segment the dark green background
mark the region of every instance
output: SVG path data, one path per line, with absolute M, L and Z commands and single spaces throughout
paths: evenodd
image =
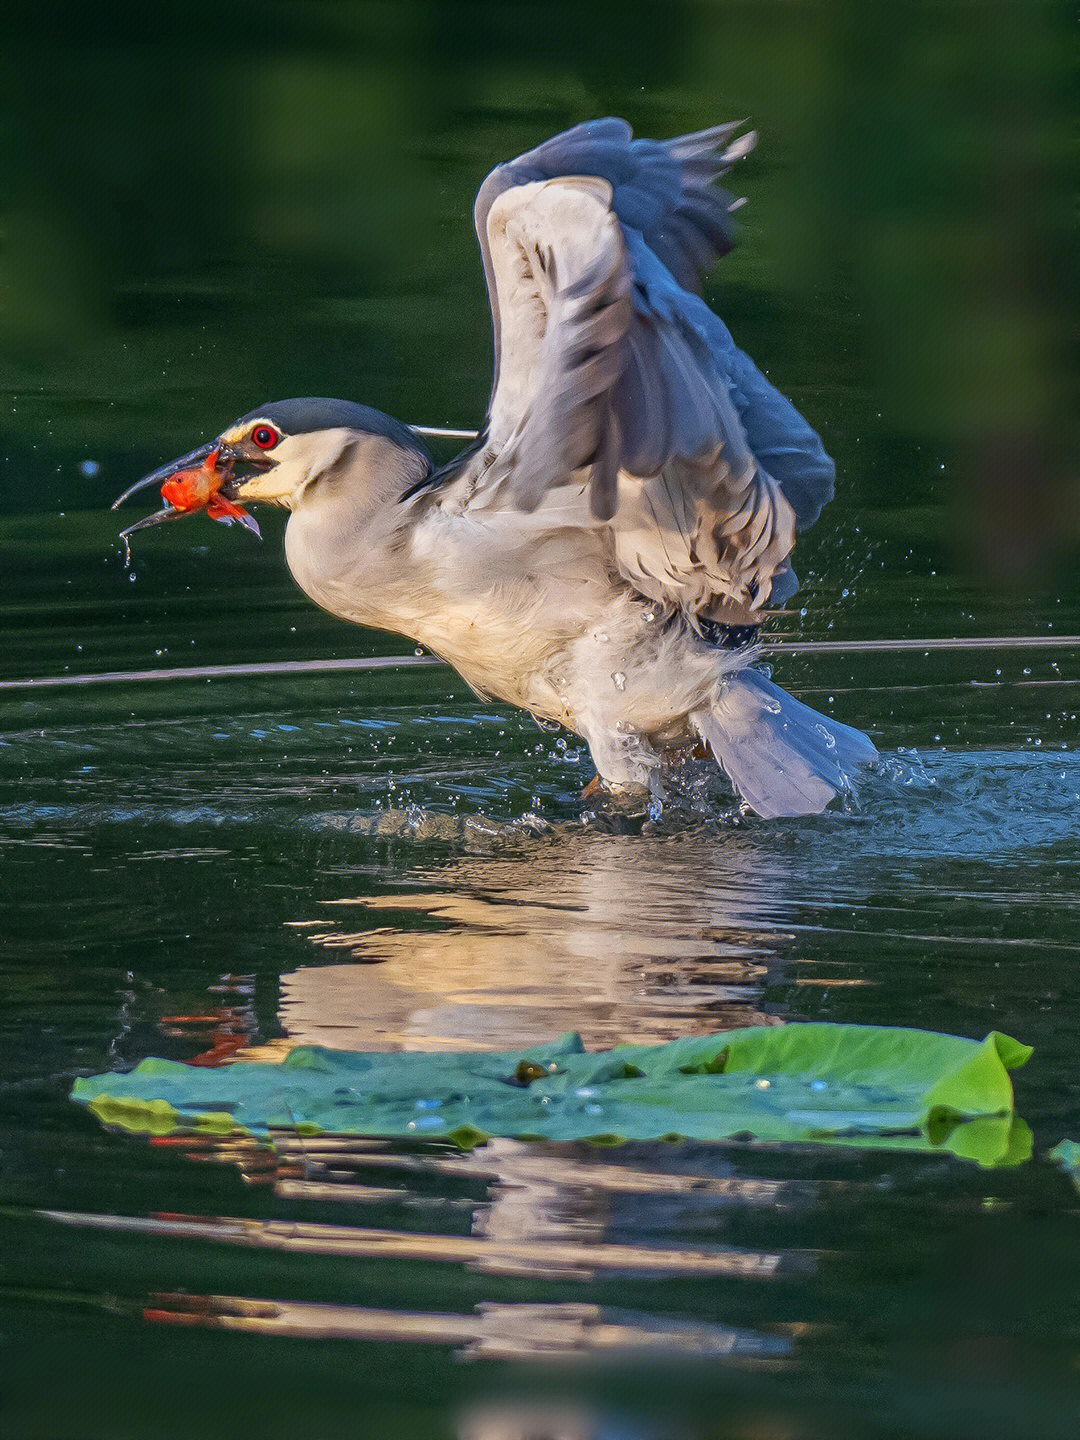
M 365 642 L 306 609 L 283 575 L 272 517 L 265 549 L 196 520 L 180 534 L 140 537 L 137 590 L 125 587 L 101 507 L 149 465 L 184 450 L 262 400 L 314 393 L 361 399 L 411 422 L 476 425 L 489 385 L 489 318 L 471 226 L 471 196 L 492 164 L 585 117 L 621 113 L 643 134 L 665 136 L 744 115 L 761 132 L 758 152 L 738 170 L 743 238 L 710 279 L 707 293 L 742 343 L 818 425 L 840 466 L 839 500 L 801 556 L 816 621 L 846 588 L 842 629 L 864 634 L 1043 629 L 1075 603 L 1080 517 L 1075 479 L 1075 24 L 1070 6 L 1043 2 L 636 4 L 247 3 L 81 6 L 43 2 L 9 9 L 1 69 L 4 322 L 0 342 L 7 675 L 70 663 L 55 625 L 83 627 L 78 666 L 149 662 L 161 648 L 208 660 L 238 654 L 347 653 Z M 200 545 L 210 546 L 237 602 L 211 638 L 202 622 L 209 578 Z M 171 636 L 153 619 L 169 596 Z M 46 621 L 41 604 L 66 604 Z
M 0 691 L 0 1432 L 6 1440 L 462 1439 L 464 1413 L 504 1390 L 588 1391 L 603 1440 L 1067 1440 L 1079 1434 L 1077 1193 L 1046 1151 L 1080 1130 L 1077 648 L 778 657 L 776 677 L 818 708 L 869 731 L 888 761 L 856 812 L 765 824 L 731 814 L 643 827 L 581 823 L 588 757 L 520 715 L 478 703 L 447 669 Z M 281 517 L 264 511 L 265 545 L 199 518 L 136 538 L 134 571 L 124 572 L 109 500 L 148 467 L 188 448 L 261 400 L 313 393 L 359 398 L 413 422 L 475 425 L 488 395 L 489 318 L 470 222 L 474 190 L 489 167 L 579 119 L 614 112 L 659 137 L 746 115 L 762 139 L 738 173 L 742 242 L 708 280 L 708 295 L 740 341 L 818 426 L 839 463 L 838 499 L 795 556 L 805 588 L 775 631 L 819 638 L 1080 633 L 1075 423 L 1075 13 L 1047 3 L 427 4 L 12 4 L 8 5 L 0 50 L 0 427 L 0 678 L 407 649 L 318 612 L 291 583 L 280 552 Z M 73 1077 L 158 1053 L 185 1060 L 212 1042 L 213 1026 L 174 1023 L 235 1000 L 256 1042 L 303 1031 L 288 997 L 299 983 L 331 986 L 339 964 L 355 964 L 315 1017 L 353 1048 L 397 1042 L 391 980 L 405 988 L 410 1040 L 519 1027 L 536 1040 L 577 1024 L 594 1045 L 800 1018 L 909 1025 L 980 1037 L 997 1027 L 1036 1047 L 1015 1085 L 1036 1157 L 1015 1169 L 981 1171 L 947 1155 L 749 1146 L 545 1150 L 528 1190 L 512 1151 L 466 1179 L 422 1148 L 348 1173 L 376 1195 L 293 1200 L 242 1180 L 235 1156 L 189 1156 L 105 1130 L 66 1098 Z M 731 1326 L 781 1341 L 782 1364 L 617 1369 L 461 1363 L 447 1346 L 293 1340 L 145 1323 L 154 1292 L 178 1291 L 470 1315 L 482 1304 L 611 1306 L 629 1326 Z M 175 1211 L 458 1235 L 489 1223 L 532 1238 L 535 1270 L 511 1276 L 458 1264 L 289 1254 L 64 1227 L 34 1215 L 38 1206 L 123 1217 Z M 547 1267 L 550 1240 L 777 1253 L 774 1279 L 644 1276 L 631 1269 L 577 1279 Z

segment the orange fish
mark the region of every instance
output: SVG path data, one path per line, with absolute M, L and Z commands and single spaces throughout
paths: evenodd
M 119 534 L 125 549 L 125 565 L 130 566 L 131 556 L 129 538 L 136 531 L 180 518 L 184 515 L 205 511 L 209 518 L 227 524 L 238 522 L 261 539 L 258 523 L 250 513 L 221 493 L 223 487 L 231 478 L 231 465 L 219 467 L 220 449 L 209 450 L 199 467 L 172 472 L 162 485 L 160 492 L 165 508 L 135 523 Z

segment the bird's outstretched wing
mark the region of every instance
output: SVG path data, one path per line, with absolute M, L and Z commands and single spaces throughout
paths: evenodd
M 689 291 L 698 291 L 703 274 L 735 243 L 730 213 L 742 203 L 714 182 L 755 146 L 753 131 L 735 139 L 738 121 L 666 141 L 634 140 L 631 128 L 624 120 L 609 117 L 580 124 L 492 171 L 477 194 L 474 215 L 479 241 L 487 263 L 486 227 L 488 214 L 497 197 L 512 187 L 566 176 L 585 175 L 606 180 L 612 189 L 612 208 L 623 226 L 636 230 L 680 286 Z
M 787 596 L 794 584 L 787 562 L 797 521 L 810 523 L 832 492 L 832 466 L 811 428 L 735 346 L 725 327 L 694 292 L 704 270 L 731 245 L 729 213 L 735 202 L 712 182 L 753 146 L 753 135 L 731 139 L 735 126 L 720 127 L 668 142 L 634 141 L 624 121 L 602 120 L 577 127 L 491 173 L 477 197 L 476 217 L 495 327 L 495 380 L 484 432 L 460 476 L 475 506 L 535 509 L 554 485 L 587 485 L 593 522 L 609 526 L 616 567 L 639 592 L 690 616 L 741 614 Z

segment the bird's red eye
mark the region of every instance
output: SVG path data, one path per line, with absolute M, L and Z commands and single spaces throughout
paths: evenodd
M 278 432 L 269 425 L 257 425 L 251 433 L 251 438 L 254 444 L 262 449 L 269 449 L 274 447 L 280 439 Z

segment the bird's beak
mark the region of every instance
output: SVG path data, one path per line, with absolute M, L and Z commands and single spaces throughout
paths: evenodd
M 258 472 L 266 471 L 276 463 L 274 458 L 248 442 L 233 445 L 219 439 L 207 442 L 182 456 L 163 465 L 133 483 L 112 503 L 111 509 L 116 510 L 134 495 L 152 486 L 160 486 L 179 472 L 198 467 L 212 452 L 217 451 L 219 464 L 240 464 Z M 235 487 L 244 477 L 240 476 L 225 482 L 221 492 L 226 499 L 236 499 Z
M 256 448 L 241 441 L 237 446 L 218 440 L 209 442 L 158 468 L 131 485 L 113 502 L 112 509 L 116 509 L 132 496 L 154 485 L 163 487 L 163 509 L 138 521 L 119 534 L 125 549 L 125 565 L 130 566 L 130 536 L 138 531 L 172 521 L 192 512 L 205 512 L 209 518 L 226 524 L 239 523 L 261 539 L 261 532 L 255 519 L 236 502 L 237 492 L 231 466 L 237 463 L 246 464 L 258 470 L 268 469 L 274 462 Z M 176 477 L 175 493 L 170 494 L 168 482 Z
M 160 467 L 140 479 L 130 486 L 113 502 L 111 509 L 116 510 L 136 493 L 155 485 L 159 486 L 172 476 L 184 470 L 197 467 L 216 448 L 221 448 L 218 442 L 211 441 Z

